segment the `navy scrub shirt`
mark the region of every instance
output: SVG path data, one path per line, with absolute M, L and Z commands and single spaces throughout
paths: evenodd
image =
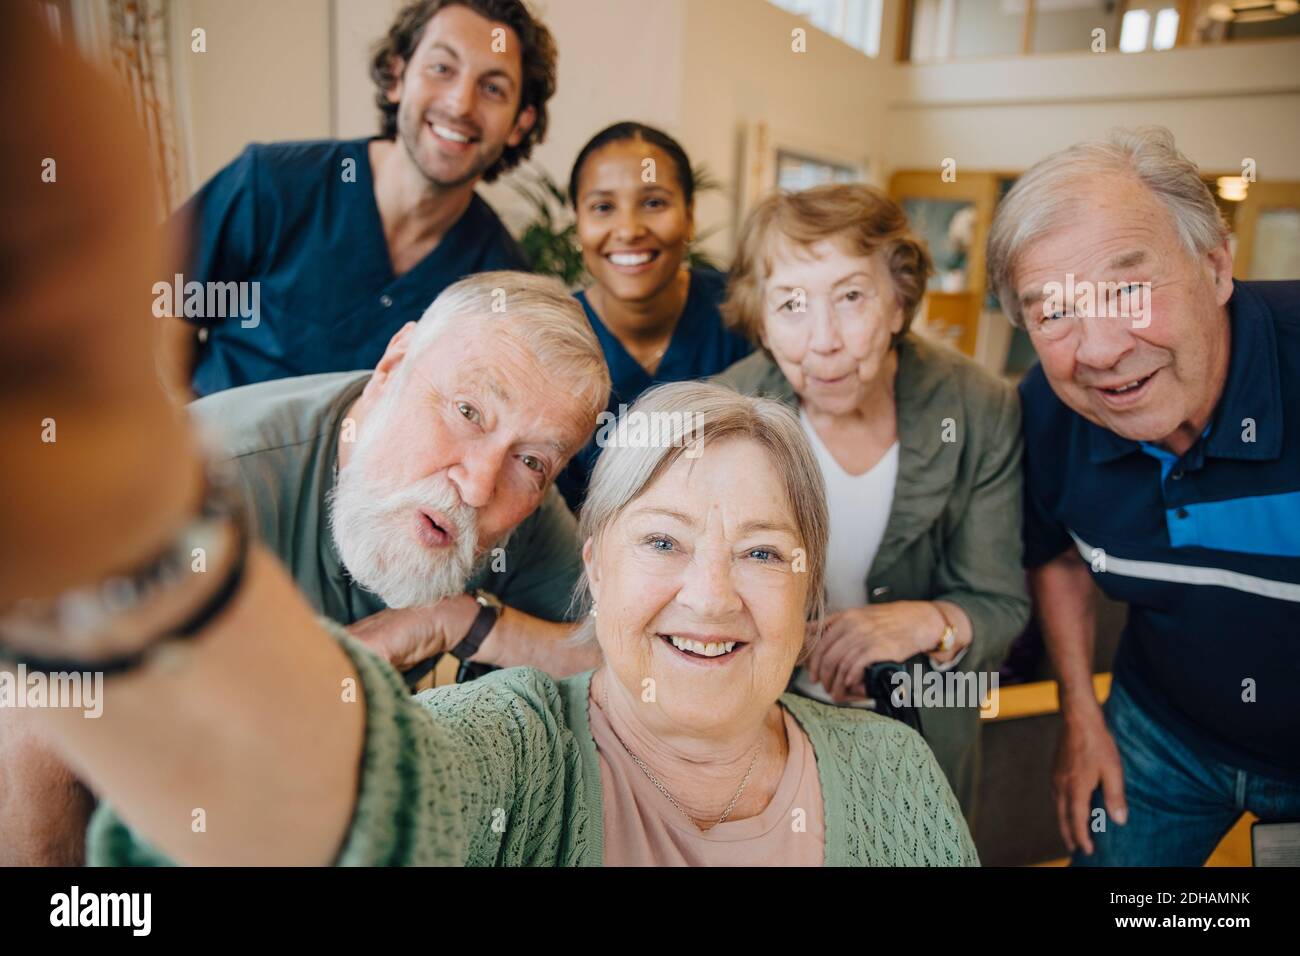
M 367 139 L 250 145 L 191 199 L 183 213 L 191 214 L 194 242 L 187 282 L 258 282 L 258 314 L 254 320 L 224 308 L 225 316 L 189 315 L 184 318 L 208 328 L 208 340 L 201 346 L 192 386 L 199 396 L 246 384 L 299 375 L 374 368 L 392 335 L 408 321 L 417 320 L 445 287 L 468 274 L 497 269 L 528 269 L 522 253 L 489 205 L 476 194 L 465 212 L 424 260 L 401 276 L 394 275 L 375 198 Z M 245 287 L 245 303 L 252 303 L 250 287 Z
M 648 373 L 605 326 L 592 308 L 584 291 L 576 293 L 603 350 L 612 381 L 612 387 L 607 410 L 616 415 L 620 404 L 630 405 L 645 391 L 654 385 L 678 381 L 704 379 L 719 373 L 750 353 L 753 347 L 743 336 L 725 328 L 719 308 L 725 296 L 726 276 L 716 270 L 695 268 L 690 271 L 690 284 L 684 309 L 665 352 L 654 374 Z M 600 450 L 594 439 L 578 452 L 557 479 L 557 486 L 575 513 L 585 496 L 590 474 Z

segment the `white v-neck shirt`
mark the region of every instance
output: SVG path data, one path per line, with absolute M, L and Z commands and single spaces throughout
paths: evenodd
M 827 615 L 869 603 L 866 585 L 867 577 L 883 539 L 890 514 L 898 475 L 900 446 L 897 439 L 872 468 L 860 475 L 849 474 L 833 457 L 801 408 L 800 422 L 818 462 L 826 486 L 830 528 L 825 576 L 826 608 Z M 833 704 L 827 690 L 800 666 L 795 673 L 795 685 L 804 695 Z M 872 708 L 874 701 L 852 701 L 848 706 Z
M 828 615 L 868 603 L 866 584 L 867 575 L 882 542 L 892 507 L 899 466 L 899 444 L 897 439 L 872 468 L 860 475 L 851 475 L 834 459 L 802 409 L 800 422 L 817 459 L 826 486 L 830 528 L 825 578 Z

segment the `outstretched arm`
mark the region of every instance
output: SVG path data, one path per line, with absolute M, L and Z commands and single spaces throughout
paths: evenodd
M 0 156 L 0 185 L 8 212 L 0 233 L 0 255 L 7 264 L 0 330 L 0 444 L 10 451 L 0 507 L 0 614 L 25 597 L 44 599 L 134 568 L 167 544 L 198 506 L 202 468 L 184 420 L 167 400 L 154 375 L 152 284 L 170 273 L 151 206 L 148 162 L 131 110 L 93 70 L 57 44 L 24 5 L 6 7 L 0 45 L 5 70 L 31 84 L 0 83 L 10 134 Z M 261 549 L 253 550 L 242 589 L 224 613 L 189 644 L 189 656 L 168 670 L 154 664 L 105 682 L 102 718 L 86 719 L 80 710 L 39 709 L 28 712 L 63 758 L 145 838 L 181 861 L 197 863 L 323 863 L 331 860 L 341 844 L 355 800 L 364 721 L 361 705 L 342 703 L 339 685 L 355 671 L 340 646 L 326 636 L 282 569 Z M 76 657 L 92 660 L 104 649 L 93 644 L 76 648 Z M 44 158 L 57 162 L 55 179 L 41 180 Z M 207 833 L 195 833 L 195 810 L 205 810 Z M 59 656 L 67 647 L 30 648 Z
M 78 774 L 109 801 L 140 838 L 178 862 L 206 865 L 321 865 L 333 862 L 347 833 L 356 797 L 366 706 L 353 666 L 339 646 L 325 634 L 284 570 L 260 547 L 251 556 L 242 590 L 218 620 L 190 643 L 180 663 L 148 663 L 135 672 L 107 679 L 102 717 L 88 720 L 78 710 L 50 709 L 39 712 L 49 735 Z

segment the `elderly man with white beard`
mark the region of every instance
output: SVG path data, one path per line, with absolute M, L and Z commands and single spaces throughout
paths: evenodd
M 571 630 L 564 620 L 581 564 L 574 519 L 552 485 L 554 477 L 589 437 L 610 385 L 598 343 L 574 301 L 556 280 L 509 271 L 467 277 L 444 291 L 420 320 L 395 334 L 375 370 L 309 376 L 245 386 L 200 399 L 189 410 L 222 452 L 251 508 L 256 533 L 288 567 L 298 586 L 318 612 L 344 625 L 401 670 L 444 653 L 495 666 L 533 665 L 560 676 L 592 666 L 591 654 L 562 640 Z
M 449 651 L 466 663 L 536 667 L 561 677 L 599 665 L 599 651 L 567 640 L 574 627 L 565 621 L 582 562 L 575 521 L 552 481 L 590 437 L 611 385 L 601 349 L 576 300 L 554 279 L 514 272 L 488 272 L 463 279 L 444 290 L 421 318 L 396 332 L 375 370 L 305 376 L 243 386 L 198 400 L 187 407 L 247 504 L 254 533 L 285 565 L 316 612 L 344 624 L 371 649 L 404 671 Z M 0 865 L 65 865 L 78 863 L 92 800 L 52 752 L 13 721 L 0 738 L 0 753 L 11 771 L 0 783 Z

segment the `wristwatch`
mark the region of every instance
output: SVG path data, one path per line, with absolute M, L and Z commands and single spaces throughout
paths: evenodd
M 932 655 L 939 655 L 949 653 L 955 645 L 957 636 L 956 630 L 938 603 L 932 605 L 943 619 L 945 626 L 944 631 L 937 645 L 926 653 Z
M 451 654 L 464 663 L 468 663 L 470 658 L 476 653 L 496 623 L 504 605 L 495 595 L 481 589 L 477 589 L 471 593 L 479 606 L 479 610 L 465 637 L 451 649 Z

